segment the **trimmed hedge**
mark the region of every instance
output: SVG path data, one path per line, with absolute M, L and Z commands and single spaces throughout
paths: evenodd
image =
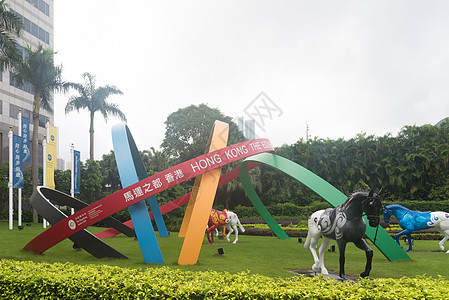
M 449 293 L 449 282 L 442 277 L 436 278 L 422 276 L 415 278 L 389 279 L 361 279 L 355 282 L 348 281 L 343 283 L 321 277 L 313 277 L 296 276 L 289 278 L 272 278 L 246 272 L 235 274 L 214 271 L 200 272 L 183 271 L 162 267 L 143 269 L 136 269 L 99 265 L 82 266 L 70 264 L 54 264 L 0 260 L 0 299 L 170 299 L 445 299 Z
M 323 201 L 319 202 L 317 201 L 308 206 L 301 206 L 291 203 L 279 203 L 267 206 L 267 208 L 271 215 L 289 217 L 292 219 L 303 220 L 307 220 L 311 214 L 318 210 L 331 207 L 331 205 Z M 389 201 L 383 201 L 382 205 L 399 204 L 411 210 L 430 211 L 445 211 L 449 212 L 449 200 L 442 201 L 397 201 L 393 202 Z M 251 218 L 261 218 L 255 207 L 251 206 L 249 207 L 238 205 L 231 210 L 237 214 L 241 220 Z
M 411 200 L 407 201 L 382 201 L 382 204 L 386 206 L 392 204 L 398 204 L 403 206 L 411 210 L 428 211 L 440 211 L 449 212 L 449 200 L 437 201 L 422 201 Z
M 272 205 L 266 207 L 270 214 L 274 216 L 281 216 L 288 217 L 300 220 L 307 220 L 312 213 L 318 210 L 327 208 L 332 206 L 326 202 L 322 201 L 320 202 L 315 202 L 310 205 L 306 206 L 300 206 L 289 202 L 285 203 L 279 203 Z M 240 219 L 253 218 L 260 218 L 259 214 L 254 206 L 247 207 L 245 206 L 237 205 L 234 209 L 230 209 L 238 215 Z

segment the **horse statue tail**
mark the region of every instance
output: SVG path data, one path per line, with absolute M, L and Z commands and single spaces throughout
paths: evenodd
M 311 238 L 311 233 L 310 235 L 309 230 L 308 231 L 306 241 L 305 240 L 304 247 L 305 249 L 309 249 L 310 248 Z M 310 228 L 311 217 L 310 219 L 309 217 L 308 223 L 308 227 Z
M 309 249 L 311 241 L 310 235 L 308 233 L 307 236 L 306 240 L 304 244 L 304 247 L 305 249 Z

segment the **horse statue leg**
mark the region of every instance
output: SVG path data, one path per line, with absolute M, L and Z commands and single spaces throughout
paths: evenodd
M 226 236 L 227 240 L 227 242 L 230 242 L 230 236 L 234 230 L 230 225 L 229 222 L 227 225 L 226 223 L 226 227 L 228 231 L 228 232 Z
M 314 263 L 311 269 L 315 272 L 321 271 L 324 274 L 328 274 L 326 269 L 321 269 L 320 262 L 319 258 L 316 251 L 316 248 L 320 238 L 321 238 L 321 234 L 320 233 L 316 234 L 311 234 L 310 230 L 309 228 L 309 233 L 308 233 L 306 241 L 303 247 L 311 252 L 314 259 Z
M 327 248 L 331 240 L 330 238 L 325 237 L 324 236 L 319 249 L 319 265 L 322 274 L 328 274 L 328 270 L 325 268 L 324 263 L 324 257 L 325 251 Z
M 214 243 L 214 239 L 213 234 L 212 232 L 217 228 L 217 224 L 214 224 L 206 230 L 208 240 L 210 245 L 212 245 Z
M 444 238 L 439 242 L 439 246 L 442 251 L 444 251 L 445 250 L 444 245 L 445 242 L 449 239 L 449 235 L 446 234 L 446 233 L 442 233 L 445 234 Z M 449 253 L 449 249 L 448 251 L 445 253 Z
M 339 249 L 339 275 L 342 280 L 346 280 L 344 265 L 345 267 L 345 250 L 347 242 L 348 241 L 340 239 L 336 241 Z
M 236 237 L 233 243 L 234 244 L 236 244 L 238 240 L 238 230 L 239 228 L 242 233 L 245 232 L 245 228 L 243 227 L 236 214 L 235 213 L 232 219 L 231 217 L 231 221 L 226 226 L 230 228 L 230 232 L 228 236 L 228 242 L 230 241 L 229 237 L 231 233 L 235 231 Z
M 236 244 L 238 240 L 238 230 L 236 224 L 232 224 L 232 227 L 231 227 L 233 231 L 235 231 L 236 238 L 235 239 L 233 243 L 234 244 Z
M 407 234 L 407 238 L 409 246 L 410 247 L 406 250 L 405 251 L 407 252 L 411 250 L 412 250 L 412 241 L 411 234 Z
M 407 252 L 411 250 L 412 250 L 411 236 L 411 232 L 412 234 L 413 230 L 407 228 L 395 235 L 396 241 L 398 244 L 399 245 L 400 245 L 400 241 L 399 240 L 400 236 L 405 235 L 407 236 L 409 244 L 409 248 L 406 250 L 405 251 Z M 402 245 L 401 248 L 403 248 Z
M 443 235 L 445 237 L 439 242 L 439 246 L 442 251 L 445 251 L 444 244 L 449 238 L 449 218 L 447 213 L 443 212 L 439 217 L 439 222 L 435 225 L 434 229 L 436 229 L 439 233 Z M 448 251 L 445 253 L 449 253 L 449 249 Z
M 368 246 L 365 240 L 361 239 L 358 241 L 354 242 L 354 245 L 358 248 L 365 251 L 366 255 L 366 262 L 365 271 L 360 274 L 360 277 L 364 278 L 365 277 L 369 276 L 372 266 L 373 250 Z
M 312 255 L 314 259 L 314 263 L 311 269 L 315 272 L 321 271 L 322 274 L 328 274 L 327 270 L 324 266 L 324 257 L 321 262 L 318 256 L 316 250 L 317 245 L 321 237 L 321 232 L 317 225 L 317 221 L 319 218 L 319 216 L 325 211 L 323 210 L 315 212 L 309 219 L 308 222 L 308 232 L 306 241 L 304 244 L 304 248 L 311 251 Z M 324 256 L 324 249 L 323 254 Z M 324 244 L 324 239 L 323 242 Z

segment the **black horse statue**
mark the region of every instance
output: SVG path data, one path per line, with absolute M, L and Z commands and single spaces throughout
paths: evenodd
M 331 239 L 336 240 L 339 250 L 339 262 L 340 266 L 339 275 L 343 281 L 346 279 L 344 270 L 345 258 L 345 250 L 347 242 L 352 242 L 360 249 L 364 250 L 366 254 L 366 262 L 365 271 L 360 274 L 361 277 L 368 277 L 371 270 L 373 251 L 367 244 L 363 238 L 366 230 L 366 223 L 362 217 L 364 213 L 369 221 L 370 227 L 375 227 L 379 225 L 382 206 L 380 196 L 372 191 L 355 190 L 343 204 L 333 209 L 319 210 L 312 214 L 308 221 L 308 234 L 304 247 L 312 252 L 314 259 L 314 264 L 311 269 L 316 272 L 320 270 L 322 274 L 329 274 L 324 265 L 324 253 Z M 322 235 L 323 239 L 322 243 L 319 249 L 319 259 L 316 252 L 316 247 Z

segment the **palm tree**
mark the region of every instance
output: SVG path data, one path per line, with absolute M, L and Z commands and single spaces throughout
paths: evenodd
M 144 162 L 144 164 L 147 170 L 151 170 L 155 172 L 160 172 L 170 167 L 172 163 L 172 159 L 170 158 L 166 152 L 164 152 L 157 150 L 154 147 L 150 147 L 150 150 L 143 150 L 141 153 L 142 158 Z
M 41 107 L 52 113 L 51 100 L 53 91 L 66 91 L 67 86 L 62 79 L 62 66 L 54 66 L 54 51 L 48 48 L 44 49 L 42 45 L 38 45 L 37 49 L 33 50 L 29 46 L 25 48 L 25 59 L 16 64 L 13 68 L 13 78 L 20 85 L 26 83 L 31 85 L 34 94 L 33 109 L 33 124 L 31 156 L 32 170 L 32 182 L 33 190 L 38 186 L 38 139 L 39 117 Z M 37 212 L 34 212 L 33 221 L 37 223 Z
M 9 10 L 7 4 L 5 4 L 5 0 L 1 0 L 0 3 L 0 70 L 3 70 L 7 68 L 12 66 L 13 63 L 19 61 L 22 57 L 18 50 L 17 43 L 15 38 L 21 34 L 23 27 L 23 25 L 19 17 Z
M 76 90 L 80 94 L 75 96 L 70 97 L 64 111 L 66 114 L 76 109 L 79 113 L 79 109 L 87 108 L 90 113 L 90 159 L 94 161 L 94 117 L 96 112 L 100 112 L 107 123 L 108 115 L 118 116 L 122 120 L 126 122 L 126 117 L 115 104 L 107 102 L 107 98 L 111 95 L 117 94 L 121 95 L 123 94 L 117 87 L 108 85 L 96 88 L 95 83 L 95 76 L 92 76 L 90 73 L 86 72 L 82 75 L 85 81 L 85 84 L 69 83 L 69 86 Z

